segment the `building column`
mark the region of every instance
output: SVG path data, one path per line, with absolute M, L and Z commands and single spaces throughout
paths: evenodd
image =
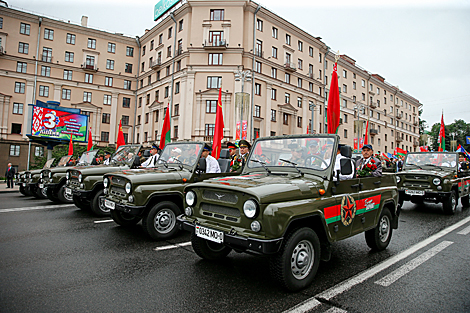
M 115 143 L 116 141 L 116 133 L 117 125 L 118 125 L 117 121 L 118 115 L 117 117 L 118 105 L 118 98 L 119 94 L 117 93 L 112 93 L 111 109 L 110 124 L 110 128 L 109 143 Z M 96 133 L 97 136 L 99 136 L 99 133 Z
M 309 116 L 310 111 L 309 108 L 308 97 L 304 95 L 302 97 L 302 115 L 303 119 L 302 124 L 302 134 L 306 134 L 309 126 L 309 120 L 311 116 L 310 114 Z
M 272 88 L 272 84 L 266 84 L 266 103 L 265 114 L 266 118 L 265 119 L 266 123 L 265 128 L 265 136 L 270 136 L 271 128 L 271 115 L 272 103 L 271 96 Z
M 25 135 L 31 131 L 32 124 L 32 106 L 29 106 L 28 99 L 32 99 L 30 103 L 35 104 L 34 101 L 35 102 L 33 98 L 34 88 L 34 81 L 32 80 L 27 80 L 26 82 L 25 99 L 23 114 L 23 131 L 22 138 L 28 141 L 28 137 Z

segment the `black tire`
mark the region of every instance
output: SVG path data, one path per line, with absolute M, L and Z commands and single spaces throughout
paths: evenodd
M 63 203 L 73 203 L 73 196 L 69 194 L 66 194 L 66 187 L 67 186 L 63 185 L 59 188 L 57 195 L 58 200 Z M 50 193 L 48 191 L 48 198 Z
M 317 272 L 321 257 L 321 251 L 320 242 L 315 231 L 310 228 L 305 227 L 292 232 L 287 236 L 279 252 L 270 259 L 270 269 L 272 277 L 284 287 L 291 291 L 297 291 L 308 287 L 312 282 Z
M 35 196 L 40 199 L 46 199 L 47 197 L 47 187 L 43 188 L 41 188 L 37 187 L 35 190 Z
M 392 229 L 392 217 L 390 212 L 388 208 L 384 207 L 380 216 L 378 225 L 373 229 L 369 230 L 365 232 L 365 237 L 367 245 L 372 249 L 378 251 L 384 250 L 389 244 L 391 239 L 393 230 Z
M 232 249 L 222 244 L 210 241 L 197 237 L 195 233 L 191 233 L 191 241 L 193 249 L 198 256 L 202 258 L 207 260 L 214 261 L 222 259 L 226 257 L 230 253 Z
M 33 196 L 33 192 L 32 191 L 29 187 L 29 186 L 25 187 L 24 186 L 25 195 L 28 196 Z
M 127 227 L 136 225 L 141 219 L 140 217 L 136 216 L 126 213 L 116 210 L 111 210 L 110 214 L 112 218 L 115 222 L 121 226 Z
M 461 201 L 462 208 L 466 208 L 470 207 L 469 196 L 468 194 L 467 196 L 461 197 L 460 201 Z
M 144 216 L 142 221 L 142 225 L 144 230 L 152 239 L 157 240 L 170 238 L 176 235 L 179 230 L 176 226 L 176 217 L 181 214 L 180 209 L 176 204 L 170 201 L 163 201 L 153 206 Z
M 443 201 L 443 209 L 444 213 L 448 215 L 452 215 L 455 213 L 458 202 L 457 194 L 456 193 L 454 189 L 453 191 L 452 189 L 451 194 L 448 198 Z
M 28 196 L 28 195 L 25 190 L 25 187 L 21 186 L 20 186 L 19 190 L 21 194 L 25 195 L 23 196 Z
M 110 209 L 106 207 L 105 206 L 104 201 L 105 199 L 104 194 L 104 190 L 102 189 L 95 194 L 91 202 L 91 212 L 95 215 L 101 217 L 110 216 Z
M 86 211 L 90 211 L 90 205 L 89 201 L 85 201 L 83 200 L 79 197 L 75 195 L 73 195 L 73 203 L 80 209 Z
M 54 191 L 54 188 L 47 188 L 47 195 L 48 199 L 56 203 L 61 203 L 61 201 L 58 197 L 58 193 L 57 195 Z

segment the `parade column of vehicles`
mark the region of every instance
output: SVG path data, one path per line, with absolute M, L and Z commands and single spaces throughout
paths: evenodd
M 385 174 L 381 177 L 355 178 L 339 181 L 339 174 L 333 171 L 339 142 L 338 135 L 327 135 L 319 136 L 300 135 L 298 136 L 266 137 L 256 141 L 241 176 L 217 178 L 192 184 L 185 188 L 185 212 L 177 218 L 179 227 L 192 233 L 191 240 L 194 251 L 204 259 L 215 260 L 225 257 L 232 250 L 270 256 L 270 268 L 273 277 L 289 290 L 299 290 L 308 286 L 313 280 L 321 260 L 329 260 L 331 255 L 331 243 L 365 232 L 366 243 L 374 250 L 384 250 L 391 240 L 392 230 L 398 227 L 398 193 L 395 174 Z M 351 147 L 345 146 L 340 149 L 345 159 L 341 161 L 341 175 L 352 174 Z M 323 148 L 323 152 L 313 155 L 307 154 L 308 148 L 313 141 Z M 261 154 L 268 157 L 261 162 Z
M 447 214 L 454 214 L 460 198 L 463 209 L 469 207 L 470 182 L 470 171 L 466 169 L 461 171 L 458 166 L 458 153 L 440 152 L 421 152 L 419 153 L 409 153 L 406 158 L 403 171 L 397 173 L 397 183 L 399 192 L 400 206 L 405 201 L 410 201 L 416 204 L 421 204 L 424 202 L 442 203 L 443 211 Z
M 186 185 L 209 178 L 234 175 L 238 175 L 240 173 L 230 173 L 230 160 L 228 150 L 222 150 L 221 156 L 218 160 L 222 173 L 205 173 L 206 161 L 200 156 L 204 146 L 204 142 L 180 142 L 166 145 L 159 158 L 155 168 L 128 170 L 104 175 L 104 182 L 105 206 L 111 210 L 111 216 L 116 223 L 122 226 L 131 226 L 137 224 L 141 219 L 144 231 L 154 240 L 170 238 L 180 230 L 176 226 L 176 217 L 184 211 L 184 197 L 183 190 Z
M 40 182 L 40 174 L 43 169 L 51 168 L 53 163 L 55 159 L 53 158 L 46 162 L 42 169 L 33 170 L 29 171 L 29 170 L 21 172 L 16 174 L 16 180 L 15 184 L 19 186 L 19 190 L 23 195 L 30 196 L 34 196 L 38 198 L 47 198 L 46 189 Z

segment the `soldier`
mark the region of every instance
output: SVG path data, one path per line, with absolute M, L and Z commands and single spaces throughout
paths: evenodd
M 197 155 L 196 152 L 196 145 L 192 144 L 190 144 L 182 146 L 183 154 L 182 154 L 184 158 L 183 157 L 182 163 L 189 165 L 193 165 L 195 163 Z
M 468 170 L 469 168 L 469 161 L 468 163 L 465 159 L 465 155 L 462 153 L 460 153 L 459 156 L 459 164 L 458 168 L 460 172 L 461 171 Z
M 240 157 L 242 161 L 242 166 L 244 166 L 246 164 L 250 149 L 251 149 L 251 145 L 248 141 L 244 140 L 240 140 L 239 143 L 240 153 Z
M 367 144 L 362 147 L 362 157 L 356 163 L 356 167 L 358 172 L 358 176 L 363 177 L 382 177 L 382 168 L 381 164 L 379 160 L 373 157 L 373 149 L 371 144 Z
M 305 160 L 303 157 L 303 150 L 301 146 L 297 144 L 290 144 L 289 147 L 291 150 L 292 155 L 290 161 L 297 164 L 302 166 L 305 165 Z
M 109 165 L 110 163 L 110 161 L 111 153 L 107 151 L 105 151 L 104 155 L 104 159 L 103 164 L 105 165 Z
M 232 161 L 233 162 L 237 157 L 236 152 L 237 148 L 236 145 L 230 142 L 227 142 L 227 148 L 229 149 L 230 157 Z
M 171 157 L 168 161 L 170 163 L 178 162 L 175 160 L 179 160 L 179 159 L 181 156 L 182 150 L 180 148 L 176 147 L 172 149 L 170 153 Z
M 203 150 L 201 154 L 201 157 L 206 159 L 206 173 L 221 173 L 220 167 L 219 164 L 215 158 L 210 155 L 211 150 L 213 149 L 207 144 L 205 144 Z
M 150 152 L 151 156 L 144 162 L 142 163 L 140 167 L 145 168 L 151 168 L 156 166 L 157 162 L 158 159 L 160 155 L 159 154 L 160 149 L 159 148 L 156 144 L 153 144 L 150 150 Z

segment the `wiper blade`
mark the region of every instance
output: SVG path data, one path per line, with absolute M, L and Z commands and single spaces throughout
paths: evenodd
M 424 166 L 433 166 L 438 168 L 442 171 L 443 170 L 440 166 L 433 164 L 424 164 Z
M 250 161 L 256 162 L 261 164 L 263 168 L 267 171 L 268 174 L 271 174 L 271 171 L 266 167 L 266 163 L 263 161 L 256 159 L 251 159 Z
M 183 164 L 179 159 L 175 158 L 172 160 L 177 162 L 175 163 L 179 163 L 177 164 L 180 166 L 180 170 L 183 170 Z
M 157 162 L 160 163 L 161 160 L 164 165 L 166 169 L 167 167 L 168 169 L 168 164 L 166 160 L 161 157 L 160 156 Z
M 278 159 L 280 160 L 287 163 L 292 164 L 294 167 L 299 173 L 299 174 L 303 176 L 304 174 L 303 172 L 298 169 L 297 165 L 298 164 L 291 161 L 283 159 Z
M 421 169 L 422 169 L 422 167 L 416 164 L 415 164 L 410 163 L 406 164 L 406 166 L 410 165 L 411 166 L 415 166 Z

